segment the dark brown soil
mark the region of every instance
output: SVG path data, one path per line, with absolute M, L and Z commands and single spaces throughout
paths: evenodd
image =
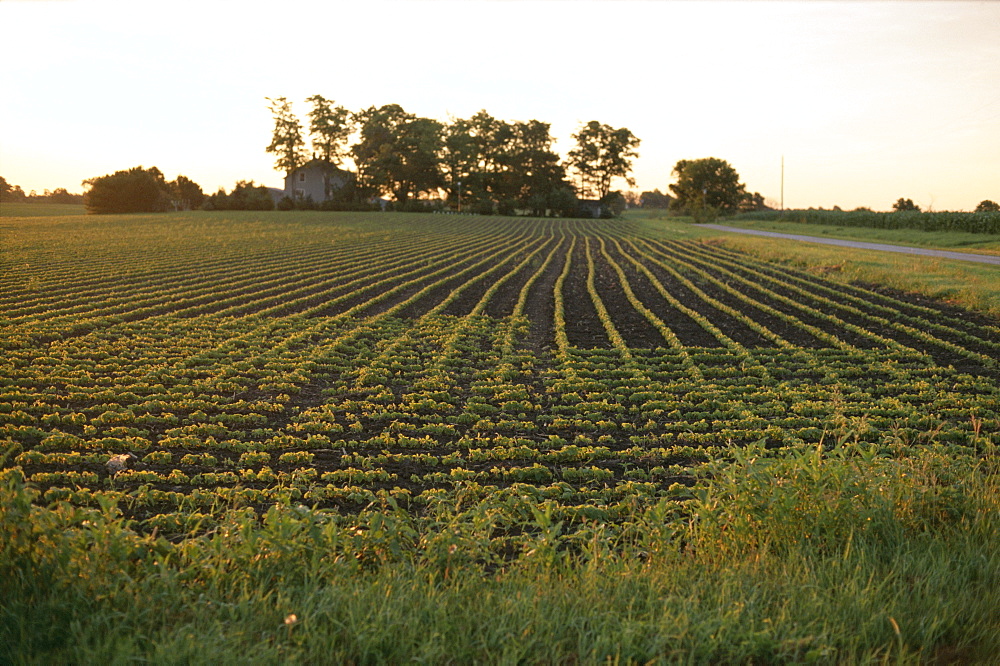
M 587 279 L 588 271 L 584 243 L 578 240 L 572 258 L 571 268 L 563 285 L 564 312 L 567 337 L 571 345 L 582 348 L 608 348 L 612 347 L 587 288 Z
M 554 325 L 554 287 L 563 266 L 561 258 L 570 241 L 565 238 L 561 243 L 559 249 L 542 274 L 534 283 L 528 292 L 525 303 L 524 312 L 530 323 L 528 336 L 524 343 L 526 349 L 539 353 L 550 349 L 555 346 Z
M 655 326 L 629 302 L 624 290 L 621 285 L 617 274 L 601 253 L 592 246 L 591 251 L 594 258 L 595 272 L 594 284 L 614 325 L 621 335 L 627 346 L 637 348 L 653 348 L 666 345 L 666 341 Z

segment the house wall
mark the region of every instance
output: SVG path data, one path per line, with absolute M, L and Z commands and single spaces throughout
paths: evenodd
M 327 170 L 319 167 L 305 166 L 285 177 L 285 195 L 291 198 L 310 198 L 317 203 L 325 201 L 331 196 L 334 191 L 344 186 L 347 178 L 341 173 L 331 173 Z
M 285 195 L 294 199 L 299 198 L 303 199 L 310 198 L 314 201 L 321 202 L 327 200 L 324 181 L 324 175 L 320 170 L 308 168 L 302 168 L 285 177 Z

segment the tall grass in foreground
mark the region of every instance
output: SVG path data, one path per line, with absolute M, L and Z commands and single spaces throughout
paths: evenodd
M 461 506 L 458 500 L 417 517 L 391 506 L 362 525 L 346 527 L 316 511 L 290 505 L 275 506 L 257 521 L 245 511 L 231 511 L 215 530 L 176 542 L 133 532 L 112 505 L 85 510 L 60 503 L 40 508 L 17 468 L 4 470 L 0 491 L 0 661 L 16 663 L 114 663 L 141 659 L 161 663 L 305 662 L 344 663 L 534 663 L 571 662 L 815 663 L 986 662 L 1000 652 L 1000 490 L 995 459 L 955 459 L 947 448 L 932 447 L 903 456 L 877 455 L 874 448 L 845 445 L 774 452 L 755 446 L 710 465 L 686 501 L 646 507 L 621 524 L 562 524 L 539 506 L 523 523 L 519 549 L 499 554 L 491 547 L 490 502 Z

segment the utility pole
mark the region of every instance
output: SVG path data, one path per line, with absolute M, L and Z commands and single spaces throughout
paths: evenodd
M 784 209 L 784 157 L 782 154 L 781 161 L 781 189 L 780 187 L 781 195 L 781 199 L 780 208 L 782 212 Z

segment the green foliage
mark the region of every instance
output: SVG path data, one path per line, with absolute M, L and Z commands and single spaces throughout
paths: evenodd
M 974 212 L 977 213 L 1000 213 L 1000 204 L 997 203 L 991 200 L 982 200 L 977 206 Z
M 629 186 L 634 186 L 634 180 L 630 176 L 632 160 L 638 156 L 636 150 L 641 142 L 626 128 L 615 128 L 597 121 L 588 121 L 572 137 L 578 144 L 568 153 L 568 164 L 580 177 L 582 185 L 581 190 L 595 199 L 602 200 L 610 193 L 612 180 L 617 177 L 624 179 Z
M 201 207 L 205 197 L 201 187 L 193 181 L 182 175 L 178 175 L 175 181 L 170 184 L 174 208 L 180 210 L 196 210 Z
M 739 174 L 727 161 L 713 157 L 693 160 L 679 160 L 671 173 L 678 181 L 669 186 L 676 199 L 676 207 L 700 221 L 713 218 L 717 215 L 735 213 L 746 200 L 745 186 L 739 182 Z
M 494 194 L 502 203 L 505 198 L 516 202 L 517 207 L 530 209 L 534 215 L 544 216 L 549 208 L 564 210 L 568 208 L 568 195 L 571 189 L 566 180 L 565 171 L 552 147 L 553 139 L 550 133 L 550 125 L 536 120 L 509 124 L 510 138 L 504 145 L 498 147 L 500 156 L 499 161 L 500 171 L 494 174 L 488 181 Z
M 0 202 L 19 202 L 24 200 L 26 196 L 20 186 L 11 184 L 4 178 L 0 175 Z
M 612 522 L 598 510 L 567 514 L 551 501 L 518 494 L 490 496 L 474 484 L 460 486 L 455 496 L 432 502 L 420 518 L 403 511 L 394 496 L 382 494 L 370 513 L 347 519 L 285 500 L 260 510 L 231 508 L 214 517 L 199 512 L 173 516 L 188 534 L 173 540 L 136 532 L 111 500 L 85 510 L 60 501 L 42 507 L 16 468 L 0 474 L 0 592 L 4 597 L 0 657 L 5 661 L 96 662 L 110 659 L 228 661 L 236 651 L 255 661 L 372 660 L 400 663 L 420 658 L 469 662 L 516 660 L 771 662 L 931 661 L 942 656 L 969 662 L 987 661 L 998 650 L 995 578 L 1000 572 L 996 535 L 1000 493 L 993 466 L 932 451 L 909 460 L 881 457 L 864 448 L 842 446 L 826 452 L 813 448 L 783 453 L 753 447 L 707 470 L 705 483 L 687 492 L 683 509 L 665 501 Z M 497 525 L 514 527 L 498 536 Z
M 665 210 L 669 207 L 673 199 L 669 195 L 662 193 L 657 189 L 650 191 L 642 192 L 639 200 L 639 204 L 642 208 L 657 209 Z
M 864 209 L 849 211 L 814 209 L 802 210 L 766 211 L 741 214 L 734 219 L 755 220 L 770 220 L 853 227 L 867 227 L 877 229 L 913 229 L 925 231 L 960 231 L 974 233 L 1000 234 L 1000 212 L 921 212 L 917 211 L 899 212 L 875 212 Z
M 20 186 L 8 183 L 5 178 L 0 177 L 0 202 L 10 205 L 29 203 L 37 204 L 42 203 L 60 205 L 78 205 L 83 203 L 83 195 L 70 193 L 64 188 L 57 188 L 53 191 L 45 190 L 40 196 L 34 192 L 26 195 Z
M 269 189 L 262 185 L 255 185 L 253 181 L 238 181 L 231 192 L 227 194 L 222 187 L 218 192 L 205 199 L 202 208 L 206 210 L 247 210 L 262 211 L 273 210 L 275 206 L 274 199 Z
M 314 95 L 307 99 L 313 106 L 309 114 L 310 122 L 310 132 L 312 146 L 319 158 L 333 164 L 340 164 L 346 154 L 346 143 L 352 130 L 350 114 L 343 106 L 334 106 L 332 101 L 326 99 L 320 95 Z
M 657 661 L 735 662 L 925 660 L 954 653 L 971 662 L 997 649 L 995 579 L 1000 570 L 996 449 L 1000 442 L 1000 354 L 995 320 L 881 290 L 840 284 L 793 267 L 694 240 L 690 225 L 645 227 L 630 220 L 493 219 L 451 215 L 195 212 L 160 218 L 20 221 L 4 238 L 19 264 L 0 275 L 0 441 L 7 454 L 0 467 L 0 662 L 228 661 L 237 653 L 259 661 Z
M 758 192 L 751 193 L 746 192 L 743 200 L 740 204 L 740 211 L 754 211 L 767 210 L 768 208 L 762 195 Z
M 89 187 L 84 196 L 84 203 L 88 213 L 95 214 L 154 212 L 170 210 L 169 188 L 162 173 L 155 166 L 148 170 L 140 166 L 127 170 L 119 171 L 109 175 L 85 180 L 84 185 Z
M 362 193 L 391 194 L 397 203 L 405 203 L 412 195 L 437 190 L 443 183 L 437 156 L 442 148 L 443 127 L 437 120 L 415 117 L 394 103 L 377 108 L 373 106 L 354 115 L 359 128 L 360 140 L 350 149 L 358 170 L 358 185 Z
M 201 206 L 204 196 L 200 186 L 185 176 L 179 175 L 173 182 L 167 182 L 161 172 L 155 167 L 144 169 L 140 166 L 113 174 L 83 181 L 89 189 L 82 198 L 88 213 L 97 214 L 151 212 L 160 212 L 170 210 L 190 210 Z M 62 200 L 69 200 L 74 195 L 69 195 Z
M 267 98 L 274 121 L 274 126 L 271 143 L 267 146 L 266 151 L 276 156 L 275 169 L 289 174 L 306 161 L 301 123 L 292 111 L 291 104 L 285 97 Z
M 920 208 L 910 199 L 899 198 L 892 206 L 893 212 L 920 212 Z
M 602 208 L 602 217 L 618 217 L 623 213 L 626 208 L 626 201 L 624 196 L 620 191 L 615 191 L 610 193 L 600 200 Z
M 549 124 L 534 120 L 523 122 L 509 122 L 495 119 L 483 110 L 468 119 L 454 119 L 444 129 L 444 147 L 441 164 L 449 207 L 482 214 L 512 215 L 519 211 L 537 215 L 572 216 L 576 210 L 576 197 L 557 154 L 553 150 Z

